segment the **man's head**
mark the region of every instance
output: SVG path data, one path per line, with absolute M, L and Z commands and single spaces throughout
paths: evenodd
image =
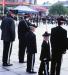
M 7 12 L 7 17 L 9 17 L 13 18 L 14 16 L 14 14 L 10 11 Z
M 59 16 L 61 17 L 57 18 L 58 25 L 60 26 L 61 25 L 66 21 L 63 17 L 64 16 Z

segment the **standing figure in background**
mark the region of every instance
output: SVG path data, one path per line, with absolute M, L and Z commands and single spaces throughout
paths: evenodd
M 40 59 L 41 61 L 39 69 L 38 75 L 47 75 L 46 72 L 47 69 L 47 71 L 48 75 L 49 75 L 49 67 L 50 55 L 50 50 L 49 37 L 50 34 L 47 32 L 46 31 L 43 35 L 43 39 L 44 37 L 41 49 Z M 45 66 L 47 66 L 47 67 L 45 70 Z M 46 64 L 45 65 L 45 63 L 46 63 Z
M 35 53 L 37 53 L 37 49 L 36 40 L 36 35 L 34 33 L 36 27 L 37 26 L 34 25 L 30 26 L 30 30 L 27 34 L 26 37 L 27 35 L 26 41 L 27 39 L 27 67 L 26 71 L 29 73 L 37 73 L 33 71 L 35 70 L 34 69 L 35 57 Z
M 66 52 L 66 42 L 67 36 L 67 32 L 62 26 L 65 20 L 62 16 L 57 19 L 58 25 L 58 26 L 51 29 L 51 39 L 50 37 L 51 43 L 52 52 L 51 65 L 51 74 L 49 75 L 60 75 L 60 72 L 62 59 L 63 54 Z
M 26 34 L 29 30 L 29 25 L 32 23 L 30 23 L 24 19 L 23 19 L 19 22 L 18 29 L 18 33 L 19 45 L 19 54 L 18 52 L 19 59 L 19 63 L 24 63 L 24 58 L 26 46 L 26 41 L 25 37 L 26 39 Z
M 8 57 L 11 43 L 15 40 L 15 26 L 14 21 L 12 15 L 14 15 L 10 12 L 8 12 L 7 17 L 5 17 L 2 21 L 1 26 L 2 34 L 1 38 L 3 41 L 3 56 L 2 60 L 3 62 L 3 66 L 10 66 L 13 65 L 8 63 L 8 58 L 10 57 Z

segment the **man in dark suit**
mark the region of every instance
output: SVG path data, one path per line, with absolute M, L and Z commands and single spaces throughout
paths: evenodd
M 51 43 L 52 53 L 51 66 L 51 75 L 60 75 L 60 71 L 61 67 L 62 56 L 66 51 L 66 44 L 67 32 L 64 28 L 60 27 L 63 25 L 64 21 L 65 21 L 63 17 L 59 17 L 57 20 L 58 22 L 58 26 L 51 29 Z
M 37 73 L 33 71 L 35 70 L 34 69 L 35 57 L 35 53 L 37 53 L 36 38 L 36 35 L 34 34 L 35 28 L 37 26 L 32 25 L 31 27 L 30 25 L 30 31 L 28 32 L 26 36 L 27 36 L 26 41 L 27 39 L 27 70 L 25 70 L 29 73 Z
M 1 27 L 2 33 L 1 40 L 3 40 L 3 56 L 2 60 L 3 62 L 3 66 L 10 66 L 12 65 L 8 63 L 8 57 L 9 53 L 10 45 L 15 39 L 15 25 L 11 14 L 13 13 L 9 12 L 8 11 L 7 17 L 6 17 L 2 20 Z
M 24 19 L 23 19 L 19 22 L 18 29 L 18 33 L 19 45 L 19 54 L 18 52 L 19 56 L 19 63 L 24 63 L 24 58 L 26 46 L 26 41 L 25 37 L 26 39 L 26 34 L 29 30 L 29 25 L 31 25 L 31 23 Z

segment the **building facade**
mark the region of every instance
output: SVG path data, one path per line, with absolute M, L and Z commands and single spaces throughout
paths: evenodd
M 37 1 L 35 0 L 4 0 L 5 5 L 30 5 L 31 4 L 35 5 Z M 0 0 L 0 5 L 3 5 L 3 0 Z

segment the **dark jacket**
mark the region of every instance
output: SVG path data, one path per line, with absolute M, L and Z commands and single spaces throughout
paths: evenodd
M 18 29 L 18 39 L 22 39 L 20 40 L 25 39 L 26 32 L 30 31 L 29 30 L 29 22 L 25 21 L 26 20 L 22 20 L 19 22 Z
M 58 53 L 62 53 L 61 54 L 65 52 L 66 50 L 66 44 L 67 32 L 66 30 L 59 26 L 58 26 L 54 28 L 52 28 L 51 33 L 51 42 L 52 52 Z
M 48 60 L 50 60 L 50 47 L 49 43 L 48 43 L 45 41 L 43 41 L 41 48 L 40 60 L 42 61 L 42 60 L 46 58 Z
M 29 31 L 26 36 L 27 46 L 27 53 L 31 53 L 32 54 L 37 53 L 37 49 L 36 40 L 36 35 L 31 31 Z
M 2 21 L 1 26 L 2 34 L 1 39 L 5 41 L 14 41 L 15 39 L 15 25 L 13 19 L 10 17 L 5 17 Z

